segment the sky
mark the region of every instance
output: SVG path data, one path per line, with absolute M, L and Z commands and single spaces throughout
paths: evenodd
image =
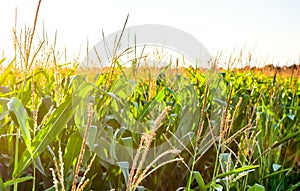
M 54 41 L 55 32 L 57 31 L 57 47 L 62 49 L 67 48 L 68 58 L 84 54 L 85 49 L 88 39 L 89 45 L 93 45 L 102 39 L 102 30 L 107 35 L 121 29 L 128 13 L 130 17 L 126 26 L 131 26 L 143 24 L 161 24 L 176 27 L 190 34 L 200 41 L 214 56 L 221 53 L 222 57 L 227 58 L 232 54 L 237 53 L 242 50 L 246 53 L 251 52 L 254 59 L 259 63 L 290 64 L 299 63 L 300 51 L 300 0 L 267 0 L 263 1 L 259 0 L 187 0 L 183 1 L 175 0 L 170 1 L 164 0 L 154 0 L 150 1 L 134 0 L 43 0 L 41 4 L 38 21 L 37 34 L 41 37 L 43 26 L 47 33 L 50 41 Z M 13 35 L 12 31 L 15 21 L 15 11 L 17 7 L 17 30 L 20 31 L 25 26 L 32 26 L 38 0 L 0 0 L 0 54 L 9 58 L 13 58 Z

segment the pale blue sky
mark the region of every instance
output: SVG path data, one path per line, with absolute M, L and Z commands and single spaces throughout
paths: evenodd
M 233 49 L 240 50 L 246 45 L 246 49 L 252 49 L 254 46 L 254 56 L 260 59 L 264 59 L 268 57 L 269 61 L 274 59 L 274 62 L 291 63 L 295 62 L 299 63 L 300 47 L 300 1 L 294 0 L 277 0 L 267 1 L 253 0 L 249 1 L 235 0 L 191 0 L 181 1 L 177 0 L 169 1 L 156 0 L 148 1 L 128 0 L 130 1 L 114 0 L 107 1 L 95 0 L 86 1 L 80 0 L 43 0 L 41 7 L 39 21 L 39 31 L 41 31 L 41 24 L 44 20 L 46 30 L 52 40 L 56 29 L 58 32 L 58 46 L 62 47 L 66 46 L 69 53 L 68 58 L 78 54 L 80 47 L 83 51 L 87 38 L 91 46 L 101 40 L 101 32 L 103 29 L 106 35 L 121 29 L 125 20 L 127 13 L 129 13 L 129 19 L 128 26 L 140 24 L 163 24 L 172 26 L 183 30 L 197 38 L 208 50 L 214 54 L 218 51 L 224 51 L 223 55 L 229 56 L 232 53 Z M 18 26 L 20 30 L 26 23 L 31 25 L 33 21 L 34 11 L 38 0 L 0 0 L 0 51 L 5 50 L 6 57 L 11 57 L 12 47 L 12 27 L 14 23 L 14 13 L 15 7 L 18 7 Z

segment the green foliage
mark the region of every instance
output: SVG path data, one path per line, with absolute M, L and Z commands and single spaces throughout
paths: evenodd
M 258 184 L 255 184 L 249 188 L 248 191 L 265 191 L 265 188 L 262 186 Z
M 179 149 L 182 160 L 162 166 L 144 179 L 138 189 L 143 190 L 175 190 L 181 188 L 187 190 L 297 190 L 300 185 L 299 157 L 300 153 L 300 111 L 300 79 L 278 76 L 275 83 L 272 77 L 254 73 L 236 73 L 227 71 L 222 74 L 224 85 L 210 83 L 210 79 L 201 72 L 190 68 L 185 70 L 181 75 L 171 78 L 167 72 L 168 68 L 162 69 L 157 78 L 139 78 L 135 75 L 126 74 L 127 68 L 113 68 L 98 75 L 93 82 L 88 82 L 71 69 L 61 70 L 59 74 L 61 81 L 56 79 L 54 69 L 41 68 L 33 70 L 31 74 L 18 73 L 12 61 L 0 75 L 0 190 L 9 190 L 13 187 L 21 190 L 24 185 L 35 186 L 39 190 L 45 190 L 52 187 L 52 178 L 49 168 L 54 168 L 53 156 L 58 155 L 59 144 L 63 149 L 64 177 L 69 188 L 72 182 L 76 165 L 81 147 L 82 137 L 87 121 L 87 101 L 94 102 L 93 122 L 87 142 L 88 148 L 84 155 L 80 177 L 88 167 L 92 152 L 96 152 L 98 156 L 87 175 L 90 180 L 86 188 L 96 190 L 125 189 L 128 181 L 131 163 L 135 153 L 131 150 L 138 148 L 142 134 L 149 132 L 154 121 L 166 106 L 172 107 L 155 135 L 152 147 L 157 147 L 166 142 L 165 136 L 169 139 L 169 143 Z M 118 145 L 128 148 L 128 161 L 118 161 L 121 154 Z M 196 133 L 202 120 L 203 129 L 197 144 Z M 117 166 L 107 163 L 107 159 L 116 160 Z M 207 83 L 210 87 L 205 99 L 205 93 Z M 174 136 L 187 145 L 180 145 Z M 225 92 L 218 92 L 218 88 L 224 88 Z M 160 164 L 154 164 L 151 168 L 156 168 Z M 157 157 L 162 153 L 152 153 Z M 225 128 L 226 134 L 222 134 Z

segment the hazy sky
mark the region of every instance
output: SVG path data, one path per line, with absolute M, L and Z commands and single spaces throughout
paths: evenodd
M 175 0 L 170 1 L 156 0 L 147 1 L 137 0 L 96 0 L 44 0 L 41 5 L 38 26 L 40 36 L 43 22 L 50 40 L 54 38 L 55 31 L 57 30 L 58 36 L 57 43 L 60 48 L 66 47 L 68 52 L 68 57 L 72 57 L 78 54 L 80 49 L 83 51 L 88 38 L 90 46 L 96 43 L 102 38 L 101 31 L 103 30 L 106 35 L 121 29 L 129 12 L 129 17 L 128 26 L 143 24 L 163 24 L 172 26 L 181 29 L 197 38 L 213 55 L 222 50 L 223 55 L 229 56 L 232 53 L 234 48 L 239 51 L 246 45 L 246 50 L 254 49 L 253 53 L 256 58 L 264 59 L 267 57 L 275 62 L 288 63 L 299 63 L 300 47 L 300 1 L 296 0 L 275 0 L 269 1 L 253 0 L 249 1 L 235 0 L 187 0 L 183 1 Z M 17 6 L 18 14 L 18 29 L 24 28 L 25 24 L 32 25 L 38 0 L 0 0 L 0 51 L 5 50 L 5 56 L 10 57 L 13 49 L 12 30 L 14 24 L 15 10 Z

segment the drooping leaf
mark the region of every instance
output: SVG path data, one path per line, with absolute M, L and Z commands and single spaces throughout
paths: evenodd
M 93 87 L 86 83 L 85 83 L 72 95 L 68 95 L 63 103 L 53 112 L 48 121 L 38 134 L 34 138 L 32 141 L 32 148 L 33 158 L 34 158 L 41 154 L 47 147 L 63 129 L 69 121 L 73 115 L 74 111 L 80 102 L 88 96 Z M 15 169 L 13 173 L 14 177 L 20 176 L 24 169 L 26 169 L 32 161 L 30 157 L 28 149 L 26 149 L 23 154 L 19 162 L 19 167 Z
M 22 135 L 23 138 L 28 151 L 32 156 L 31 142 L 31 138 L 30 131 L 28 123 L 28 116 L 26 111 L 23 105 L 17 98 L 13 97 L 7 104 L 7 106 L 8 110 L 14 113 L 17 119 L 19 125 L 21 129 Z

